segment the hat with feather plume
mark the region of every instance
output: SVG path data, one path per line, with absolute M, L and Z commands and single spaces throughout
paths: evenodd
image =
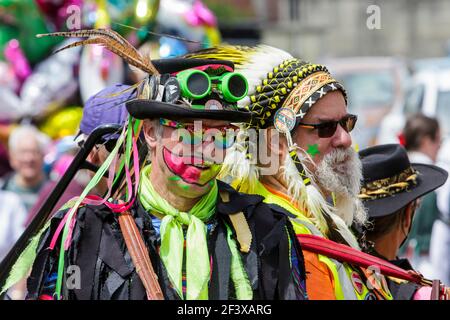
M 337 90 L 341 91 L 346 101 L 346 92 L 342 85 L 333 78 L 325 66 L 311 63 L 295 58 L 290 54 L 280 49 L 265 45 L 261 45 L 253 47 L 227 45 L 203 50 L 184 56 L 199 59 L 225 59 L 233 62 L 237 71 L 245 76 L 249 84 L 247 96 L 238 102 L 238 107 L 251 112 L 253 116 L 251 122 L 247 125 L 243 125 L 238 135 L 238 140 L 227 153 L 220 176 L 224 180 L 240 191 L 247 193 L 255 193 L 261 171 L 253 152 L 258 148 L 251 147 L 250 130 L 255 129 L 259 131 L 273 126 L 286 137 L 292 165 L 282 167 L 286 176 L 295 177 L 288 182 L 288 189 L 294 196 L 296 203 L 321 231 L 326 234 L 336 231 L 353 247 L 358 247 L 355 238 L 348 230 L 344 221 L 335 214 L 333 207 L 328 204 L 315 181 L 313 174 L 306 169 L 306 162 L 312 160 L 305 150 L 300 149 L 292 140 L 292 133 L 296 128 L 298 123 L 303 118 L 319 99 L 328 93 Z
M 199 70 L 211 76 L 220 76 L 235 71 L 233 62 L 222 59 L 196 59 L 187 57 L 181 58 L 151 60 L 149 56 L 143 55 L 124 38 L 115 31 L 107 29 L 95 29 L 64 32 L 59 32 L 38 35 L 38 37 L 49 36 L 58 36 L 80 38 L 88 38 L 83 40 L 79 40 L 61 48 L 55 52 L 82 45 L 101 45 L 123 58 L 125 62 L 147 73 L 148 77 L 131 87 L 138 90 L 138 96 L 126 102 L 126 108 L 131 116 L 138 119 L 154 118 L 163 117 L 173 119 L 182 119 L 189 118 L 223 120 L 235 122 L 249 122 L 253 114 L 244 109 L 238 109 L 236 101 L 226 101 L 219 85 L 212 84 L 211 89 L 207 95 L 197 100 L 190 97 L 186 97 L 180 89 L 180 83 L 177 78 L 177 74 L 183 71 L 191 69 Z

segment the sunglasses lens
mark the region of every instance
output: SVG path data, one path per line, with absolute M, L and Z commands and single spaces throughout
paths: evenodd
M 348 132 L 350 132 L 354 129 L 357 119 L 357 117 L 355 116 L 350 116 L 348 122 L 347 120 L 348 126 L 347 124 Z
M 348 115 L 339 122 L 346 132 L 351 132 L 354 128 L 356 121 L 356 116 L 352 115 Z
M 318 134 L 320 138 L 328 138 L 333 136 L 336 131 L 337 127 L 337 122 L 331 122 L 327 123 L 324 123 L 323 126 L 319 127 L 318 130 Z
M 113 139 L 108 140 L 105 144 L 105 147 L 107 151 L 111 153 L 115 147 L 117 142 L 117 140 Z

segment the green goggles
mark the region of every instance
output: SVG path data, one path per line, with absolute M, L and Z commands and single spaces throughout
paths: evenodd
M 246 79 L 242 74 L 233 72 L 227 72 L 219 76 L 211 76 L 204 72 L 196 69 L 190 69 L 179 72 L 176 76 L 180 86 L 181 92 L 183 97 L 195 100 L 198 100 L 203 98 L 210 94 L 214 90 L 219 92 L 227 102 L 236 102 L 242 99 L 247 95 L 248 89 L 248 83 Z

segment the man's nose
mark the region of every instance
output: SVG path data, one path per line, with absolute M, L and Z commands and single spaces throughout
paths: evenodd
M 345 148 L 349 148 L 352 144 L 352 139 L 350 133 L 345 130 L 341 125 L 337 125 L 337 129 L 332 141 L 332 145 L 335 149 L 340 147 Z

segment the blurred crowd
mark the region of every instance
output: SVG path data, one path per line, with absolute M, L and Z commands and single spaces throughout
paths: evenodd
M 74 5 L 82 8 L 80 26 L 86 28 L 111 27 L 154 58 L 171 57 L 221 43 L 214 14 L 199 0 L 191 1 L 176 0 L 110 1 L 67 0 L 58 2 L 23 0 L 24 1 L 0 1 L 0 164 L 0 260 L 4 258 L 43 204 L 69 166 L 79 148 L 79 142 L 86 138 L 101 123 L 120 123 L 124 118 L 123 114 L 100 116 L 86 106 L 99 104 L 92 97 L 103 89 L 118 83 L 130 84 L 139 76 L 114 55 L 102 48 L 89 46 L 51 55 L 51 52 L 68 43 L 58 38 L 35 39 L 34 34 L 66 30 L 67 8 Z M 324 61 L 334 75 L 345 84 L 349 95 L 349 111 L 358 115 L 359 121 L 354 134 L 357 149 L 361 149 L 378 144 L 400 143 L 407 149 L 411 163 L 435 164 L 450 170 L 450 70 L 447 58 L 430 61 L 420 61 L 411 68 L 395 59 L 356 59 Z M 450 260 L 441 258 L 450 255 L 450 182 L 425 196 L 416 212 L 409 236 L 401 248 L 401 255 L 408 258 L 416 269 L 429 278 L 438 278 L 450 285 Z M 83 190 L 90 178 L 80 174 L 70 185 L 56 206 L 56 210 Z M 89 159 L 92 164 L 102 164 L 105 158 L 102 149 L 96 149 Z M 25 8 L 29 13 L 30 19 L 19 19 Z M 169 34 L 194 41 L 188 42 L 164 35 Z M 145 5 L 145 11 L 137 11 L 136 7 Z M 147 31 L 157 31 L 159 36 L 152 35 Z M 134 26 L 135 30 L 122 25 Z M 104 97 L 112 92 L 103 92 Z

